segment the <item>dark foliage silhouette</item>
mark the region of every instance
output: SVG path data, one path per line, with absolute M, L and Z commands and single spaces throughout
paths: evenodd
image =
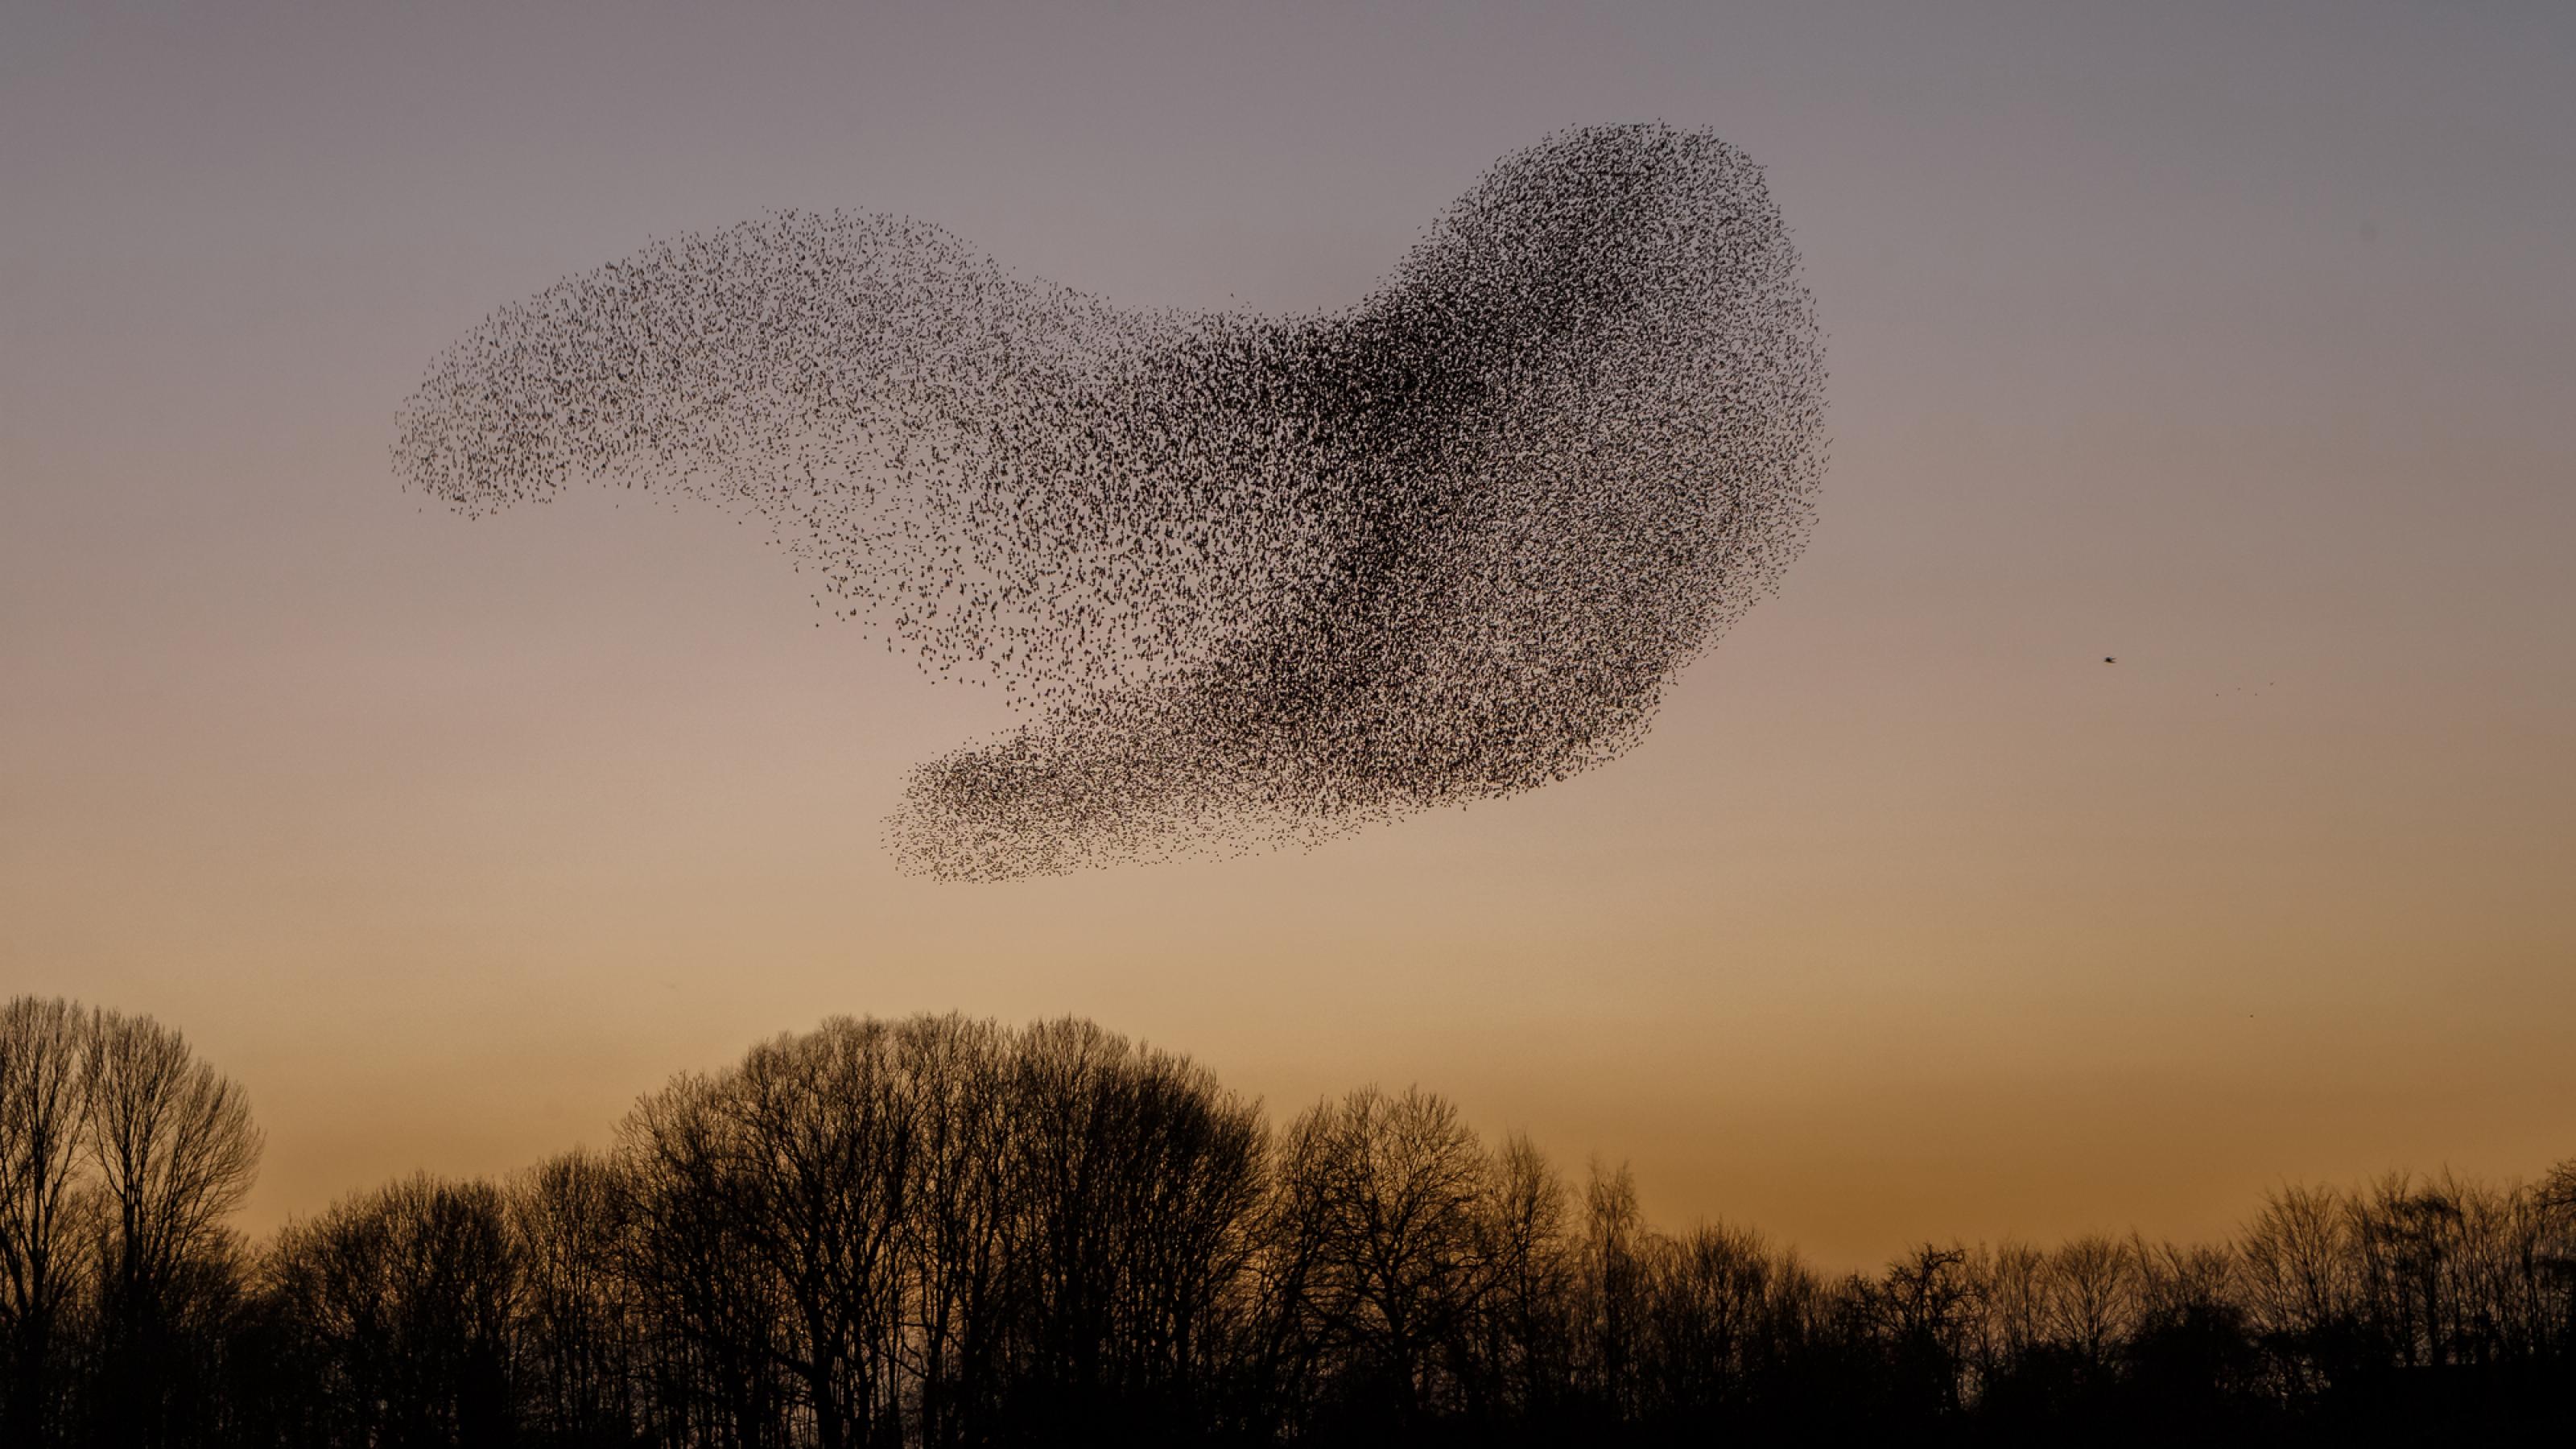
M 834 1021 L 761 1044 L 722 1072 L 683 1075 L 637 1102 L 605 1151 L 563 1154 L 502 1182 L 415 1177 L 349 1197 L 254 1249 L 225 1228 L 260 1147 L 241 1093 L 153 1021 L 23 997 L 0 1008 L 0 1436 L 9 1446 L 792 1446 L 1838 1443 L 2046 1444 L 2527 1442 L 2576 1430 L 2576 1160 L 2525 1186 L 2395 1175 L 2352 1189 L 2284 1185 L 2224 1244 L 2192 1246 L 2092 1235 L 2054 1246 L 1920 1243 L 1877 1272 L 1828 1277 L 1754 1231 L 1712 1223 L 1671 1235 L 1648 1226 L 1625 1168 L 1569 1186 L 1526 1139 L 1487 1144 L 1436 1094 L 1366 1088 L 1311 1106 L 1278 1129 L 1199 1066 L 1073 1019 L 1015 1029 L 956 1017 Z

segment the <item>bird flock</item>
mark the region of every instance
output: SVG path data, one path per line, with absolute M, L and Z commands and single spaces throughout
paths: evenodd
M 1639 741 L 1673 675 L 1777 581 L 1808 535 L 1822 463 L 1823 356 L 1813 303 L 1758 167 L 1712 134 L 1645 124 L 1565 130 L 1492 166 L 1354 307 L 1306 315 L 1132 309 L 1010 272 L 941 228 L 888 215 L 783 213 L 648 248 L 500 309 L 438 356 L 399 415 L 394 464 L 405 482 L 475 517 L 585 480 L 686 494 L 749 509 L 823 586 L 818 601 L 877 630 L 934 676 L 998 684 L 1021 723 L 913 768 L 887 835 L 901 865 L 943 879 L 998 880 L 1187 854 L 1311 844 L 1376 820 L 1530 790 L 1617 757 Z

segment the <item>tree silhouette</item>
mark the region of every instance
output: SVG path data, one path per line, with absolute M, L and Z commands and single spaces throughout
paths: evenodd
M 2091 1233 L 2055 1246 L 1921 1243 L 1875 1273 L 1827 1280 L 1787 1247 L 1723 1222 L 1666 1234 L 1647 1224 L 1630 1171 L 1596 1163 L 1577 1194 L 1523 1136 L 1489 1147 L 1442 1096 L 1365 1088 L 1314 1104 L 1279 1130 L 1197 1064 L 1070 1018 L 1015 1028 L 953 1016 L 835 1020 L 758 1044 L 726 1069 L 678 1076 L 637 1101 L 604 1150 L 566 1152 L 500 1182 L 415 1176 L 347 1197 L 253 1248 L 226 1227 L 260 1151 L 241 1091 L 149 1019 L 22 997 L 0 1008 L 0 1443 L 18 1445 L 802 1449 L 806 1446 L 1539 1444 L 2534 1442 L 2576 1431 L 2576 1160 L 2527 1185 L 2393 1175 L 2353 1189 L 2282 1185 L 2227 1243 L 2184 1245 Z
M 11 1443 L 41 1443 L 52 1435 L 67 1407 L 61 1400 L 68 1376 L 58 1359 L 65 1319 L 88 1269 L 84 1254 L 92 1245 L 84 1228 L 95 1202 L 77 1191 L 87 1155 L 92 1085 L 90 1020 L 69 1003 L 20 997 L 0 1008 L 0 1330 L 6 1333 L 7 1377 L 0 1391 L 0 1437 Z
M 501 1443 L 517 1436 L 516 1333 L 520 1299 L 520 1261 L 503 1195 L 490 1183 L 445 1181 L 423 1175 L 339 1203 L 312 1221 L 288 1226 L 273 1249 L 271 1294 L 282 1324 L 299 1429 L 317 1442 L 395 1446 Z
M 99 1416 L 111 1439 L 140 1446 L 185 1436 L 189 1424 L 201 1418 L 225 1319 L 235 1306 L 234 1242 L 224 1226 L 255 1178 L 262 1143 L 241 1089 L 192 1056 L 182 1035 L 149 1019 L 98 1012 L 90 1019 L 90 1149 L 103 1202 L 97 1333 Z

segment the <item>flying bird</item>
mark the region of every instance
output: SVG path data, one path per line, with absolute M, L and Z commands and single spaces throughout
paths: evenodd
M 887 830 L 899 863 L 947 879 L 999 879 L 1183 854 L 1316 842 L 1373 821 L 1531 790 L 1619 757 L 1640 742 L 1674 674 L 1778 582 L 1808 533 L 1822 469 L 1823 356 L 1814 304 L 1758 167 L 1713 134 L 1643 124 L 1566 130 L 1495 164 L 1361 300 L 1338 312 L 1282 316 L 1131 308 L 1012 273 L 938 226 L 883 214 L 787 212 L 657 244 L 500 309 L 437 357 L 399 416 L 393 461 L 407 483 L 477 516 L 584 481 L 694 495 L 764 520 L 794 565 L 820 579 L 817 604 L 875 627 L 933 677 L 997 683 L 1024 723 L 916 767 Z

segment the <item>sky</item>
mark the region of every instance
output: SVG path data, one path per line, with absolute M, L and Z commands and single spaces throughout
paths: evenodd
M 20 3 L 0 14 L 0 985 L 160 1017 L 247 1089 L 268 1139 L 251 1232 L 411 1169 L 500 1173 L 608 1134 L 639 1093 L 834 1014 L 1078 1015 L 1197 1058 L 1279 1116 L 1364 1082 L 1437 1088 L 1489 1134 L 1524 1129 L 1567 1170 L 1626 1162 L 1654 1219 L 1752 1224 L 1836 1267 L 1875 1263 L 1919 1239 L 2227 1234 L 2273 1186 L 2417 1167 L 2506 1179 L 2576 1153 L 2576 10 L 2563 4 L 1965 5 L 148 6 Z M 1134 305 L 1312 311 L 1354 301 L 1490 162 L 1568 124 L 1655 120 L 1715 130 L 1767 168 L 1828 333 L 1830 462 L 1812 542 L 1781 588 L 1678 679 L 1640 749 L 1570 783 L 1285 853 L 971 886 L 900 875 L 880 841 L 908 766 L 1007 722 L 990 695 L 940 687 L 813 603 L 811 582 L 720 509 L 603 490 L 472 521 L 396 484 L 392 416 L 438 350 L 501 304 L 665 238 L 787 209 L 895 211 L 945 226 L 1018 271 Z

